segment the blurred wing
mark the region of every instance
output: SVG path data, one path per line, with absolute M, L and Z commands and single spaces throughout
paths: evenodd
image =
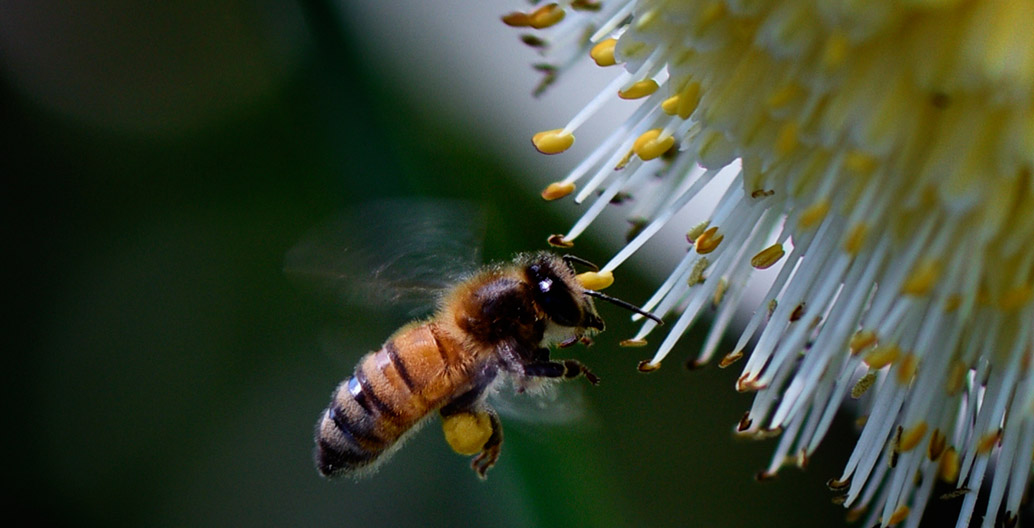
M 426 311 L 433 307 L 437 295 L 480 265 L 480 251 L 484 234 L 485 216 L 481 208 L 471 202 L 448 200 L 398 199 L 365 204 L 338 214 L 309 232 L 285 257 L 284 270 L 288 276 L 344 303 L 382 309 L 392 306 L 401 306 L 412 312 Z
M 490 395 L 489 402 L 503 417 L 530 424 L 565 425 L 576 423 L 583 425 L 591 425 L 595 424 L 583 383 L 569 382 L 547 382 L 532 390 L 518 393 L 512 382 L 507 380 L 499 389 Z

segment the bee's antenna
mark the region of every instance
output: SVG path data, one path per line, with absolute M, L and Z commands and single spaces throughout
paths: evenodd
M 562 260 L 566 263 L 573 269 L 573 264 L 575 263 L 580 264 L 588 268 L 593 271 L 599 271 L 599 267 L 595 264 L 587 260 L 580 257 L 574 255 L 566 254 L 561 256 Z
M 605 294 L 595 290 L 587 290 L 589 289 L 583 291 L 587 295 L 598 298 L 639 314 L 656 322 L 660 325 L 664 325 L 662 319 L 657 316 L 638 307 L 628 302 Z

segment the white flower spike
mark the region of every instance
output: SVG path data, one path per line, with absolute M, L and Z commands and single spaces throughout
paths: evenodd
M 956 487 L 963 503 L 957 526 L 969 526 L 980 493 L 988 496 L 981 526 L 1013 525 L 1034 465 L 1034 55 L 1033 0 L 860 2 L 716 0 L 562 1 L 503 18 L 509 25 L 536 28 L 532 41 L 547 55 L 545 87 L 578 58 L 616 69 L 615 81 L 561 128 L 536 135 L 535 146 L 544 153 L 557 154 L 571 146 L 578 128 L 604 105 L 639 101 L 636 112 L 567 177 L 544 190 L 545 199 L 595 200 L 568 233 L 550 238 L 555 244 L 570 245 L 612 201 L 633 201 L 634 237 L 600 272 L 611 274 L 727 166 L 739 173 L 705 223 L 686 227 L 690 251 L 643 308 L 675 319 L 652 359 L 641 364 L 642 371 L 656 369 L 704 309 L 718 307 L 713 330 L 695 364 L 711 360 L 752 273 L 782 263 L 766 298 L 721 367 L 748 356 L 736 388 L 757 393 L 754 405 L 737 427 L 742 435 L 782 435 L 766 477 L 787 464 L 805 465 L 846 398 L 859 400 L 864 427 L 842 475 L 828 483 L 854 518 L 868 514 L 867 525 L 916 527 L 938 479 Z M 658 324 L 647 320 L 628 345 L 641 345 Z

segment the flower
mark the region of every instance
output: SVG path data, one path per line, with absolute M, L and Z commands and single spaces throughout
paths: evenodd
M 565 178 L 545 188 L 544 199 L 594 200 L 569 232 L 550 238 L 555 245 L 569 246 L 611 202 L 632 202 L 630 241 L 601 270 L 611 274 L 723 170 L 736 173 L 706 223 L 687 227 L 688 253 L 643 307 L 673 318 L 670 330 L 642 371 L 657 368 L 689 326 L 708 308 L 716 308 L 714 328 L 694 366 L 710 361 L 742 297 L 747 279 L 779 262 L 772 285 L 733 349 L 719 363 L 724 367 L 743 357 L 749 343 L 756 341 L 737 383 L 738 390 L 757 392 L 754 403 L 737 428 L 742 435 L 782 435 L 765 477 L 787 464 L 805 465 L 845 400 L 858 399 L 863 430 L 842 475 L 828 483 L 854 518 L 868 513 L 869 524 L 917 526 L 937 480 L 955 487 L 963 497 L 958 526 L 968 526 L 980 493 L 988 497 L 982 525 L 1013 524 L 1034 463 L 1034 62 L 1029 26 L 1034 17 L 1034 1 L 896 1 L 866 2 L 703 0 L 572 1 L 505 15 L 504 22 L 536 31 L 524 41 L 542 49 L 547 58 L 543 88 L 586 53 L 600 66 L 620 65 L 613 82 L 559 129 L 542 132 L 532 140 L 542 153 L 558 154 L 572 145 L 577 128 L 616 97 L 641 101 L 632 116 Z M 642 345 L 658 324 L 648 320 L 628 345 Z

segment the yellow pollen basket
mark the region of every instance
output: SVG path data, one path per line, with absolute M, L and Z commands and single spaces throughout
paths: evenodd
M 462 455 L 471 455 L 478 454 L 491 436 L 492 432 L 491 422 L 488 414 L 482 413 L 476 415 L 471 413 L 462 413 L 444 417 L 442 424 L 445 439 L 455 453 Z

